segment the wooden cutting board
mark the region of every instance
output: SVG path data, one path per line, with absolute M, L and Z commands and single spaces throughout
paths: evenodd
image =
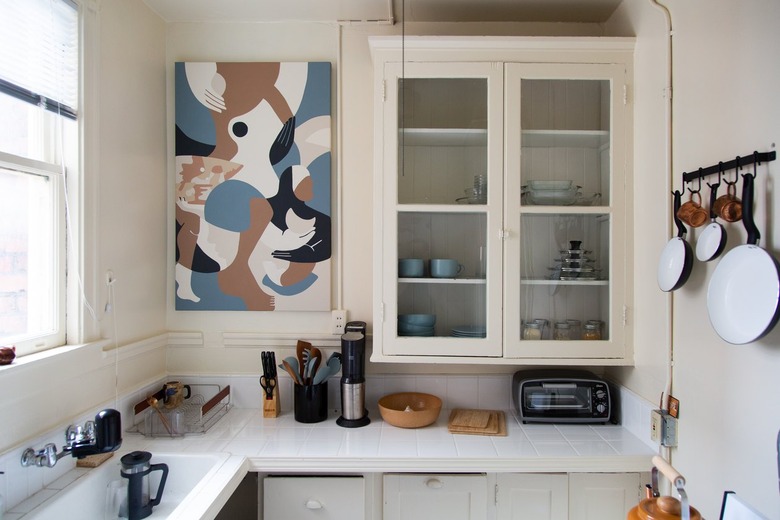
M 491 416 L 491 411 L 485 410 L 470 410 L 456 409 L 451 417 L 450 424 L 455 427 L 460 427 L 484 429 L 489 423 Z
M 455 409 L 451 412 L 448 424 L 448 429 L 449 433 L 476 435 L 484 435 L 505 436 L 507 435 L 505 415 L 503 411 L 491 410 L 477 410 Z

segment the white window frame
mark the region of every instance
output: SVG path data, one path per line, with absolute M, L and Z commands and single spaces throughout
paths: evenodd
M 18 356 L 37 353 L 42 350 L 60 346 L 75 346 L 97 340 L 100 336 L 100 325 L 92 309 L 100 294 L 100 283 L 96 276 L 98 261 L 98 189 L 99 143 L 98 114 L 99 6 L 95 0 L 69 0 L 77 6 L 78 16 L 79 64 L 77 150 L 75 157 L 64 157 L 66 174 L 63 178 L 62 166 L 32 160 L 4 153 L 0 155 L 0 165 L 9 169 L 29 169 L 40 174 L 51 175 L 56 184 L 57 210 L 62 225 L 58 230 L 58 261 L 63 273 L 58 283 L 57 331 L 44 339 L 40 337 L 16 343 Z M 67 210 L 68 230 L 65 225 Z M 66 193 L 68 202 L 66 211 L 65 199 Z
M 66 244 L 65 205 L 62 167 L 52 163 L 44 162 L 0 152 L 0 167 L 26 175 L 32 175 L 46 178 L 50 185 L 52 196 L 51 220 L 53 221 L 52 246 L 54 257 L 52 261 L 54 269 L 53 280 L 53 286 L 55 293 L 52 304 L 52 326 L 50 332 L 37 335 L 23 335 L 17 338 L 10 338 L 17 349 L 17 355 L 24 355 L 64 344 L 66 340 L 66 329 L 65 325 L 66 309 Z

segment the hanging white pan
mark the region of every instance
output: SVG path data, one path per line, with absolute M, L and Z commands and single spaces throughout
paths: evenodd
M 771 331 L 778 321 L 780 297 L 780 270 L 774 257 L 758 246 L 760 234 L 753 220 L 754 175 L 743 175 L 743 222 L 748 235 L 746 244 L 737 247 L 728 252 L 717 265 L 709 284 L 707 296 L 707 304 L 710 321 L 717 334 L 726 341 L 733 344 L 745 344 L 755 341 Z
M 725 229 L 716 219 L 717 217 L 713 209 L 717 196 L 717 191 L 720 183 L 710 184 L 710 200 L 709 209 L 711 221 L 704 229 L 697 240 L 695 250 L 697 259 L 704 262 L 708 262 L 720 256 L 725 248 L 727 237 Z
M 662 252 L 659 262 L 657 276 L 658 285 L 662 291 L 669 292 L 680 288 L 687 280 L 691 272 L 693 261 L 693 252 L 691 246 L 685 239 L 687 229 L 677 216 L 681 203 L 681 192 L 674 191 L 673 219 L 678 230 L 678 235 L 669 241 Z

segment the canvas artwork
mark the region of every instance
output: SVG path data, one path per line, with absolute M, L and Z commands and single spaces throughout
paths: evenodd
M 331 224 L 330 63 L 279 63 L 179 62 L 175 64 L 176 262 L 176 310 L 321 311 L 330 309 L 331 283 Z

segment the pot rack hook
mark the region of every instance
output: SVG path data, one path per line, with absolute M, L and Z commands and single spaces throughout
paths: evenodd
M 718 179 L 717 183 L 711 184 L 708 182 L 706 183 L 708 187 L 712 188 L 711 189 L 719 187 L 722 179 L 723 167 L 723 163 L 721 160 L 718 164 Z
M 697 175 L 698 183 L 698 189 L 694 190 L 690 188 L 687 188 L 691 195 L 692 194 L 696 194 L 700 193 L 701 189 L 701 177 L 703 176 L 701 173 L 703 169 L 700 166 L 699 171 L 700 175 L 698 177 Z M 685 180 L 684 183 L 685 185 Z
M 739 179 L 739 171 L 737 170 L 741 169 L 741 167 L 740 163 L 741 157 L 740 156 L 736 156 L 734 171 L 735 169 L 735 178 L 733 182 L 731 182 L 728 180 L 723 181 L 728 185 L 731 186 L 736 185 Z
M 753 156 L 753 170 L 752 177 L 755 179 L 757 175 L 757 165 L 760 164 L 758 153 L 757 151 L 754 151 Z

